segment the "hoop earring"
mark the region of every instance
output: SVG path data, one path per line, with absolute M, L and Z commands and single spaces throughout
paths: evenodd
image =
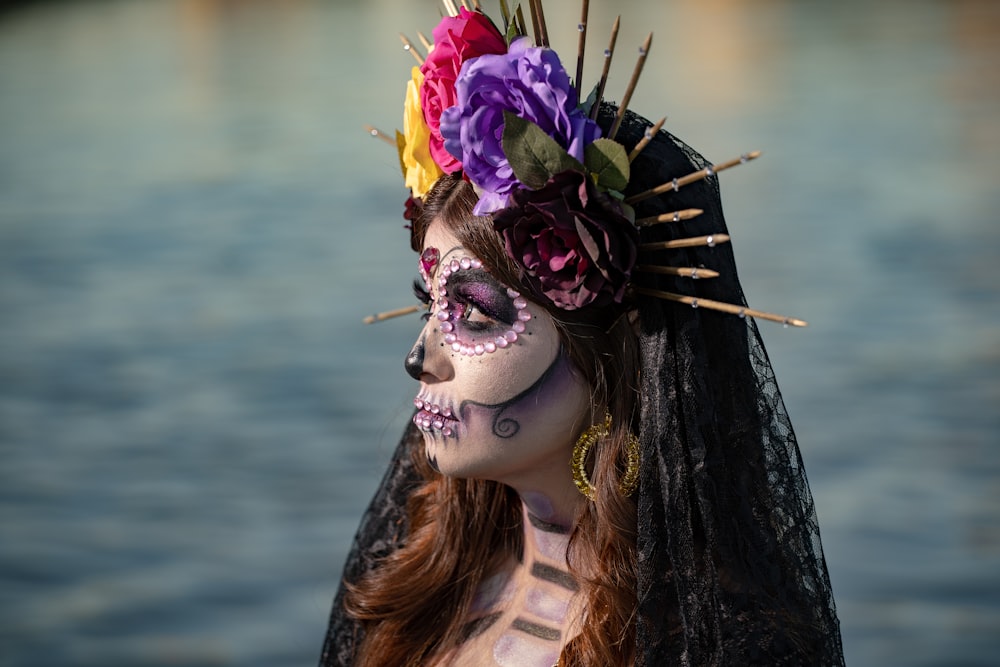
M 593 445 L 601 438 L 609 435 L 612 422 L 610 413 L 606 413 L 604 422 L 592 425 L 581 434 L 574 447 L 571 457 L 571 466 L 574 482 L 580 492 L 592 502 L 595 498 L 595 488 L 590 481 L 586 469 L 586 458 Z M 634 434 L 628 433 L 627 466 L 625 474 L 619 483 L 619 491 L 626 497 L 631 496 L 637 488 L 639 479 L 639 442 Z

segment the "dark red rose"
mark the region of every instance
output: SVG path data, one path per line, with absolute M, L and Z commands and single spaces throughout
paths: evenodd
M 637 255 L 638 233 L 617 202 L 597 190 L 591 179 L 581 172 L 567 171 L 554 175 L 542 188 L 535 190 L 521 189 L 514 192 L 506 208 L 494 213 L 494 227 L 503 238 L 507 252 L 524 270 L 526 281 L 536 293 L 564 310 L 572 310 L 591 305 L 601 306 L 621 302 Z

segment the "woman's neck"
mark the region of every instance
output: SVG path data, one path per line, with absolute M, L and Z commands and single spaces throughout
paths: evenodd
M 539 492 L 525 492 L 521 494 L 524 537 L 524 552 L 523 561 L 526 565 L 536 560 L 567 571 L 567 550 L 576 507 L 571 504 L 575 499 L 560 504 L 553 501 L 550 496 Z

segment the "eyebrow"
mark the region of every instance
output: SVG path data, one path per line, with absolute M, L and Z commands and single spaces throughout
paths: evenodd
M 465 250 L 464 247 L 460 245 L 456 245 L 442 254 L 438 264 L 440 266 L 449 261 L 453 253 Z
M 456 245 L 446 251 L 440 252 L 440 258 L 437 263 L 433 268 L 430 277 L 432 283 L 436 285 L 436 280 L 441 267 L 451 261 L 453 253 L 454 254 L 465 249 L 460 245 Z M 429 246 L 425 245 L 423 250 L 426 250 Z

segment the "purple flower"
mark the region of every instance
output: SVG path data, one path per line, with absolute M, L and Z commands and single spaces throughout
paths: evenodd
M 494 227 L 504 240 L 507 253 L 524 269 L 526 281 L 536 294 L 565 310 L 573 310 L 592 304 L 598 306 L 621 302 L 637 255 L 638 233 L 617 202 L 599 191 L 588 176 L 577 171 L 565 171 L 553 176 L 545 186 L 536 190 L 518 189 L 512 193 L 508 207 L 494 214 Z
M 520 38 L 511 43 L 508 54 L 482 55 L 464 63 L 456 83 L 457 103 L 442 113 L 440 127 L 446 150 L 461 162 L 468 178 L 482 193 L 474 212 L 479 215 L 489 213 L 505 206 L 510 192 L 519 184 L 502 149 L 504 110 L 509 111 L 536 124 L 572 156 L 582 163 L 585 146 L 600 137 L 600 128 L 579 109 L 577 95 L 555 52 L 550 49 L 530 46 L 530 39 Z

